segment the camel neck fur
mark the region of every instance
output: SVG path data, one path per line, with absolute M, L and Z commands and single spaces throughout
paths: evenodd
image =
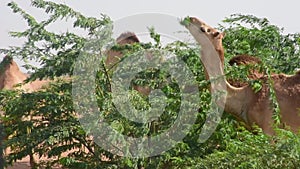
M 247 93 L 251 92 L 247 86 L 239 88 L 233 86 L 228 83 L 225 78 L 224 73 L 223 67 L 223 63 L 220 56 L 217 51 L 215 46 L 212 42 L 211 38 L 219 38 L 215 34 L 205 34 L 205 31 L 201 30 L 197 25 L 191 24 L 186 27 L 201 47 L 201 61 L 205 69 L 206 76 L 207 80 L 217 79 L 221 79 L 226 87 L 227 92 L 226 101 L 225 105 L 224 110 L 232 114 L 239 119 L 248 122 L 247 116 L 242 113 L 245 112 L 244 108 L 246 104 L 245 97 L 249 97 L 249 93 L 247 96 Z M 214 89 L 213 83 L 210 90 Z M 209 38 L 210 35 L 213 37 Z
M 241 87 L 235 87 L 227 82 L 224 75 L 222 79 L 224 81 L 227 93 L 225 106 L 224 108 L 226 112 L 230 113 L 239 119 L 245 122 L 246 126 L 250 129 L 253 125 L 257 125 L 267 134 L 272 135 L 276 134 L 273 127 L 274 121 L 273 117 L 274 115 L 274 107 L 270 94 L 270 87 L 267 81 L 267 77 L 262 77 L 260 78 L 263 82 L 261 91 L 255 92 L 253 91 L 251 86 L 247 84 Z M 273 83 L 273 87 L 276 100 L 273 100 L 277 102 L 280 110 L 280 126 L 296 133 L 300 131 L 300 117 L 299 113 L 300 107 L 300 77 L 298 72 L 294 75 L 272 74 L 271 78 Z M 222 34 L 214 30 L 212 31 L 208 25 L 196 18 L 190 17 L 188 24 L 184 24 L 201 47 L 201 60 L 205 68 L 207 79 L 214 79 L 223 74 L 223 68 L 217 52 L 218 46 L 223 38 Z M 216 87 L 212 82 L 211 87 L 211 91 Z M 217 102 L 218 106 L 223 104 Z

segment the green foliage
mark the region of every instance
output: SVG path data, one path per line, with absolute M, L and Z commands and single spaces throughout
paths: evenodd
M 294 74 L 300 64 L 299 41 L 300 37 L 298 33 L 283 35 L 283 28 L 273 25 L 265 18 L 259 18 L 249 15 L 234 14 L 224 20 L 224 24 L 228 24 L 228 28 L 224 26 L 219 26 L 227 33 L 223 43 L 226 50 L 225 56 L 227 60 L 233 56 L 241 54 L 248 54 L 259 58 L 262 60 L 262 64 L 254 67 L 250 66 L 229 67 L 228 71 L 232 79 L 237 79 L 240 81 L 245 81 L 251 84 L 253 89 L 257 92 L 263 88 L 262 84 L 256 80 L 254 81 L 247 79 L 247 76 L 250 69 L 257 70 L 268 77 L 267 83 L 271 97 L 273 108 L 275 112 L 273 118 L 277 125 L 280 124 L 279 107 L 273 86 L 271 75 L 273 73 L 279 73 Z
M 299 66 L 299 57 L 300 59 L 299 44 L 300 34 L 297 33 L 293 34 L 283 34 L 284 29 L 277 26 L 273 25 L 265 18 L 258 18 L 251 15 L 246 15 L 236 14 L 226 18 L 223 22 L 228 26 L 221 25 L 220 28 L 226 32 L 226 37 L 224 40 L 223 44 L 226 51 L 226 57 L 230 58 L 239 54 L 246 54 L 258 57 L 267 65 L 271 68 L 272 71 L 283 73 L 292 74 Z
M 18 13 L 27 21 L 29 28 L 22 32 L 10 32 L 11 36 L 19 38 L 23 37 L 27 39 L 25 43 L 22 47 L 13 47 L 8 50 L 0 50 L 4 53 L 8 55 L 20 57 L 25 60 L 33 59 L 37 61 L 41 64 L 42 68 L 37 69 L 36 66 L 27 64 L 27 68 L 36 71 L 31 77 L 32 80 L 39 78 L 49 77 L 50 78 L 58 77 L 64 75 L 71 75 L 72 70 L 72 66 L 79 54 L 80 50 L 86 42 L 85 38 L 70 32 L 58 33 L 51 32 L 46 29 L 50 24 L 62 19 L 71 20 L 72 18 L 74 28 L 78 27 L 88 31 L 90 35 L 94 34 L 96 29 L 98 29 L 106 25 L 111 22 L 107 16 L 103 15 L 98 19 L 96 18 L 86 17 L 65 5 L 41 0 L 32 0 L 32 6 L 43 9 L 49 15 L 49 19 L 39 22 L 33 17 L 20 8 L 16 3 L 12 2 L 7 5 L 12 9 L 14 13 Z
M 197 164 L 195 168 L 246 168 L 244 169 L 253 168 L 298 168 L 300 163 L 299 153 L 300 149 L 299 142 L 300 141 L 299 137 L 287 131 L 279 130 L 276 138 L 278 142 L 275 144 L 270 144 L 270 139 L 263 135 L 256 136 L 250 133 L 245 131 L 238 134 L 236 138 L 227 140 L 226 147 L 226 151 L 221 151 L 213 153 L 207 156 Z
M 178 41 L 164 46 L 160 44 L 160 36 L 151 27 L 150 34 L 155 43 L 120 46 L 115 45 L 112 49 L 121 50 L 125 53 L 124 59 L 146 49 L 157 50 L 171 52 L 177 57 L 185 62 L 194 75 L 200 90 L 199 101 L 201 106 L 198 111 L 196 122 L 183 140 L 170 150 L 160 155 L 149 158 L 125 158 L 114 155 L 100 147 L 86 133 L 78 122 L 72 99 L 72 86 L 70 80 L 59 81 L 52 84 L 46 89 L 31 93 L 25 93 L 21 91 L 0 91 L 0 107 L 5 113 L 1 118 L 6 134 L 10 136 L 5 143 L 5 147 L 11 147 L 13 153 L 9 154 L 6 159 L 8 165 L 32 153 L 49 158 L 39 165 L 50 168 L 56 164 L 68 168 L 177 168 L 300 168 L 300 143 L 299 136 L 290 132 L 278 129 L 277 136 L 270 138 L 266 136 L 258 129 L 255 134 L 249 132 L 229 115 L 225 114 L 215 133 L 204 143 L 199 143 L 198 139 L 210 105 L 210 96 L 204 76 L 203 69 L 200 62 L 198 49 Z M 41 0 L 33 0 L 32 5 L 43 10 L 49 15 L 48 19 L 40 22 L 20 8 L 13 2 L 8 5 L 14 12 L 20 14 L 28 24 L 29 28 L 22 32 L 11 32 L 11 35 L 18 38 L 25 37 L 27 42 L 21 47 L 12 47 L 8 49 L 1 49 L 0 51 L 13 57 L 20 57 L 24 59 L 33 59 L 43 64 L 41 69 L 28 64 L 28 68 L 35 70 L 30 81 L 39 78 L 49 78 L 54 79 L 66 75 L 72 75 L 74 63 L 88 40 L 98 36 L 97 31 L 111 23 L 110 19 L 103 14 L 98 18 L 86 17 L 65 5 Z M 270 24 L 268 20 L 246 15 L 233 15 L 223 22 L 229 26 L 220 26 L 226 33 L 224 44 L 227 59 L 238 54 L 248 54 L 260 57 L 264 64 L 257 68 L 268 75 L 273 71 L 278 72 L 292 73 L 299 65 L 299 34 L 283 35 L 281 29 L 274 25 Z M 132 136 L 155 135 L 163 132 L 171 126 L 177 116 L 180 103 L 180 89 L 174 80 L 170 79 L 168 73 L 153 68 L 139 73 L 132 82 L 132 85 L 150 86 L 153 90 L 161 88 L 167 98 L 167 106 L 159 119 L 147 124 L 137 124 L 123 117 L 112 103 L 110 90 L 112 73 L 113 69 L 107 70 L 103 62 L 97 63 L 100 69 L 97 73 L 95 90 L 100 113 L 113 128 L 124 135 Z M 66 32 L 60 34 L 46 30 L 48 25 L 63 19 L 74 19 L 73 26 L 87 31 L 89 38 L 82 37 L 74 33 Z M 131 89 L 130 94 L 131 101 L 137 109 L 148 109 L 150 105 L 148 98 Z M 226 70 L 231 77 L 243 79 L 248 83 L 247 72 L 252 67 L 230 67 L 226 64 Z M 259 82 L 253 81 L 253 88 L 258 91 L 262 89 Z M 272 87 L 272 81 L 268 82 Z M 284 64 L 288 62 L 288 67 Z

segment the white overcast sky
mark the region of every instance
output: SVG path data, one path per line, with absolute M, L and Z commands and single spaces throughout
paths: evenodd
M 85 15 L 97 17 L 102 13 L 107 15 L 114 21 L 131 15 L 145 13 L 159 13 L 171 15 L 180 18 L 187 16 L 196 16 L 202 19 L 212 26 L 216 26 L 226 17 L 235 13 L 248 14 L 252 14 L 259 17 L 266 17 L 274 24 L 280 27 L 284 27 L 286 32 L 291 33 L 300 32 L 300 1 L 294 0 L 276 1 L 278 0 L 216 0 L 208 0 L 204 1 L 200 0 L 149 0 L 129 0 L 125 1 L 121 0 L 52 0 L 52 1 L 66 4 Z M 22 40 L 9 37 L 8 32 L 11 31 L 20 31 L 26 29 L 26 23 L 18 14 L 14 14 L 6 4 L 12 1 L 8 0 L 0 0 L 0 48 L 6 48 L 9 46 L 20 45 L 22 44 Z M 42 12 L 30 6 L 31 0 L 15 0 L 24 10 L 40 19 L 44 18 Z M 54 29 L 61 30 L 67 29 L 67 26 L 63 24 L 57 24 Z M 0 61 L 4 56 L 5 55 L 0 55 Z

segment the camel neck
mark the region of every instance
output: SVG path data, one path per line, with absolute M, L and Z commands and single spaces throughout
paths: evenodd
M 225 58 L 224 54 L 224 50 L 223 46 L 219 49 L 217 49 L 217 52 L 219 55 L 220 60 L 222 65 L 222 69 L 224 69 L 224 56 Z
M 245 104 L 245 99 L 249 88 L 246 86 L 241 88 L 237 88 L 229 84 L 226 79 L 224 73 L 223 64 L 221 60 L 218 51 L 214 47 L 207 37 L 196 29 L 189 29 L 191 33 L 196 40 L 201 46 L 201 61 L 205 69 L 206 79 L 210 81 L 213 81 L 215 82 L 210 84 L 210 91 L 215 90 L 216 87 L 223 86 L 227 92 L 226 101 L 224 109 L 227 112 L 246 122 L 247 122 L 247 117 L 243 115 Z M 220 107 L 225 104 L 222 102 L 216 102 Z M 218 79 L 218 82 L 214 81 Z

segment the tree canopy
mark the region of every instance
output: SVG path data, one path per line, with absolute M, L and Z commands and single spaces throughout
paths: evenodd
M 117 156 L 97 145 L 82 127 L 78 120 L 74 107 L 72 92 L 72 80 L 57 80 L 46 89 L 30 93 L 26 93 L 20 90 L 0 92 L 0 107 L 5 112 L 1 119 L 6 135 L 11 136 L 2 144 L 6 147 L 11 147 L 12 153 L 7 155 L 5 159 L 8 165 L 32 153 L 47 157 L 47 161 L 40 161 L 39 165 L 49 167 L 59 165 L 69 168 L 199 168 L 296 168 L 300 167 L 300 136 L 285 130 L 277 129 L 277 135 L 271 137 L 263 134 L 260 129 L 253 131 L 246 130 L 240 122 L 236 121 L 234 117 L 224 113 L 221 121 L 213 135 L 204 143 L 198 142 L 199 134 L 204 123 L 210 106 L 210 95 L 200 61 L 198 48 L 182 42 L 176 41 L 162 46 L 160 42 L 160 35 L 151 28 L 150 33 L 154 42 L 136 44 L 123 46 L 115 45 L 114 49 L 125 51 L 127 57 L 145 49 L 164 51 L 172 53 L 186 64 L 195 77 L 200 91 L 199 98 L 200 105 L 195 123 L 182 141 L 177 143 L 175 147 L 157 156 L 146 158 L 134 158 Z M 32 6 L 43 10 L 49 16 L 46 20 L 38 21 L 14 2 L 8 4 L 14 13 L 21 15 L 28 25 L 28 29 L 21 32 L 10 32 L 11 36 L 26 39 L 22 47 L 1 48 L 0 52 L 9 56 L 26 60 L 33 59 L 41 64 L 40 68 L 33 65 L 27 64 L 27 68 L 34 72 L 27 81 L 46 78 L 55 79 L 67 77 L 72 77 L 75 63 L 86 43 L 92 37 L 99 36 L 98 31 L 113 22 L 107 15 L 102 15 L 97 18 L 87 17 L 65 5 L 42 0 L 32 0 Z M 300 34 L 284 34 L 282 28 L 272 24 L 265 18 L 260 18 L 251 15 L 235 14 L 228 17 L 219 25 L 219 29 L 227 33 L 223 43 L 225 50 L 225 58 L 227 62 L 230 58 L 239 54 L 247 54 L 259 57 L 263 62 L 258 68 L 267 74 L 274 72 L 293 74 L 299 66 L 300 60 L 300 54 L 299 50 L 300 40 Z M 110 88 L 111 75 L 113 70 L 105 69 L 104 60 L 99 60 L 99 70 L 96 75 L 95 88 L 97 103 L 100 113 L 113 128 L 124 135 L 137 137 L 147 135 L 155 135 L 168 129 L 176 119 L 180 108 L 180 90 L 176 81 L 168 80 L 170 74 L 153 69 L 141 72 L 132 82 L 132 84 L 147 85 L 154 89 L 161 85 L 162 92 L 167 96 L 166 105 L 160 118 L 150 123 L 141 124 L 133 122 L 123 117 L 117 110 L 113 103 Z M 65 19 L 73 21 L 73 26 L 87 32 L 88 38 L 69 32 L 58 33 L 49 31 L 46 26 Z M 139 110 L 148 109 L 150 105 L 148 98 L 131 89 L 130 96 L 132 104 Z M 231 67 L 226 62 L 225 69 L 227 75 L 233 78 L 248 80 L 246 76 L 247 67 Z M 271 145 L 270 140 L 275 141 Z

